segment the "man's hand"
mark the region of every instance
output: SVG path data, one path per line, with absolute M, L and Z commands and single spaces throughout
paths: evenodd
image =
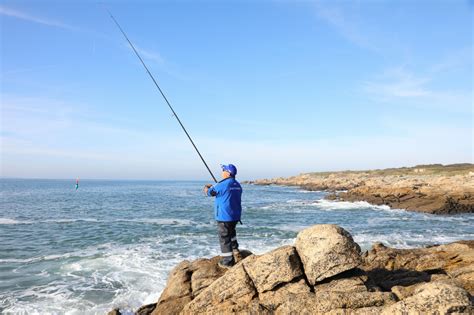
M 207 193 L 210 187 L 211 189 L 212 185 L 213 184 L 209 184 L 205 185 L 203 190 L 206 195 L 207 195 Z

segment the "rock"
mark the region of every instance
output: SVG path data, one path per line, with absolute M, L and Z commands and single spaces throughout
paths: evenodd
M 180 313 L 186 304 L 190 303 L 192 300 L 190 296 L 186 296 L 182 297 L 179 297 L 168 300 L 161 300 L 158 304 L 157 302 L 157 307 L 153 310 L 152 315 L 157 315 L 168 314 L 173 315 L 180 314 Z
M 309 315 L 316 314 L 316 312 L 314 304 L 315 294 L 310 292 L 311 293 L 303 293 L 298 295 L 298 298 L 290 300 L 291 299 L 286 299 L 276 310 L 274 313 L 276 315 Z
M 393 286 L 407 286 L 422 282 L 428 282 L 435 279 L 446 278 L 451 279 L 464 288 L 472 295 L 474 294 L 474 241 L 463 241 L 439 246 L 435 246 L 427 248 L 405 249 L 398 249 L 388 248 L 379 243 L 374 244 L 371 250 L 363 255 L 363 263 L 360 267 L 365 270 L 371 279 L 379 286 L 386 290 L 390 290 Z
M 431 251 L 441 258 L 445 259 L 446 262 L 443 268 L 443 270 L 450 278 L 455 280 L 458 284 L 468 291 L 472 295 L 474 295 L 474 240 L 469 241 L 462 241 L 440 246 L 435 248 L 431 248 Z
M 159 300 L 156 304 L 156 308 L 152 311 L 144 314 L 150 313 L 154 315 L 163 314 L 179 314 L 182 310 L 184 306 L 190 302 L 206 288 L 226 273 L 227 269 L 218 267 L 218 262 L 222 257 L 218 256 L 211 259 L 199 259 L 192 262 L 184 261 L 175 267 L 171 272 L 168 278 L 167 284 Z M 251 251 L 245 250 L 241 250 L 241 257 L 245 258 L 252 255 Z
M 367 292 L 369 291 L 366 285 L 367 280 L 368 282 L 368 277 L 365 272 L 359 269 L 355 269 L 338 275 L 334 277 L 329 278 L 318 284 L 314 286 L 314 290 L 316 293 L 329 291 L 336 292 Z
M 229 315 L 233 314 L 264 315 L 269 315 L 273 314 L 272 312 L 267 310 L 256 300 L 252 300 L 251 302 L 247 303 L 243 303 L 235 304 L 231 301 L 227 301 L 220 304 L 213 304 L 206 308 L 204 312 L 197 312 L 199 313 L 191 312 L 186 310 L 181 313 L 183 315 L 206 314 L 207 315 Z
M 259 295 L 259 301 L 262 306 L 266 309 L 272 311 L 276 310 L 283 303 L 292 301 L 301 297 L 301 295 L 310 294 L 310 287 L 306 283 L 304 279 L 302 279 L 296 282 L 287 283 L 280 287 L 276 289 L 271 291 L 267 291 Z
M 139 308 L 135 313 L 135 315 L 147 315 L 152 313 L 155 309 L 157 305 L 157 303 L 153 303 L 151 304 L 145 305 Z
M 199 259 L 192 262 L 184 261 L 175 267 L 171 272 L 168 278 L 167 284 L 152 314 L 154 315 L 161 314 L 179 314 L 184 306 L 188 303 L 204 289 L 225 273 L 226 271 L 216 266 L 221 257 L 215 257 L 211 259 Z
M 108 312 L 107 315 L 121 315 L 121 313 L 119 309 L 117 307 L 116 309 L 112 309 L 114 310 Z
M 381 307 L 392 304 L 396 302 L 396 298 L 392 293 L 386 292 L 337 292 L 327 291 L 329 292 L 313 293 L 307 294 L 298 299 L 292 301 L 288 301 L 283 304 L 276 310 L 276 314 L 326 314 L 331 311 L 344 309 L 349 310 L 355 310 L 365 308 L 371 308 L 375 312 L 373 308 L 377 308 L 380 312 Z
M 350 234 L 339 226 L 327 224 L 325 225 L 316 225 L 299 232 L 296 241 L 295 245 L 304 267 L 304 271 L 310 284 L 313 285 L 317 282 L 354 268 L 358 266 L 361 262 L 359 245 L 354 242 Z
M 463 289 L 453 285 L 440 282 L 435 282 L 431 283 L 425 283 L 417 285 L 413 288 L 411 293 L 404 299 L 388 307 L 384 308 L 382 314 L 434 314 L 463 313 L 470 313 L 474 310 L 471 303 L 469 293 Z
M 316 306 L 318 311 L 325 312 L 338 308 L 351 309 L 356 309 L 368 307 L 379 307 L 392 304 L 396 302 L 396 298 L 395 295 L 389 292 L 323 292 L 321 293 L 316 293 Z
M 192 295 L 195 296 L 199 295 L 201 291 L 210 285 L 217 279 L 221 277 L 225 272 L 225 270 L 219 267 L 217 263 L 220 258 L 218 259 L 201 259 L 194 262 L 192 267 L 193 271 L 191 277 L 191 285 Z
M 367 272 L 371 280 L 373 280 L 377 286 L 381 288 L 386 291 L 390 291 L 394 286 L 408 286 L 422 282 L 429 282 L 432 276 L 428 273 L 402 269 L 399 270 L 374 269 Z
M 191 301 L 192 290 L 191 285 L 191 278 L 192 272 L 191 263 L 188 261 L 183 261 L 172 270 L 169 276 L 166 286 L 157 303 L 157 305 L 152 314 L 179 314 L 183 306 L 187 303 Z
M 222 303 L 226 303 L 230 305 L 246 304 L 250 302 L 257 293 L 252 281 L 245 271 L 242 263 L 228 270 L 222 277 L 221 277 L 215 281 L 201 292 L 198 296 L 184 307 L 183 313 L 188 314 L 194 314 L 205 313 L 208 309 L 215 308 Z
M 400 301 L 401 300 L 402 300 L 413 295 L 416 287 L 419 285 L 417 283 L 416 285 L 406 286 L 395 286 L 391 288 L 392 293 L 394 293 Z
M 303 275 L 301 264 L 298 254 L 293 246 L 283 246 L 264 255 L 257 257 L 253 260 L 247 260 L 243 262 L 245 269 L 252 280 L 258 292 L 261 293 L 271 290 L 280 284 L 289 282 L 298 277 Z

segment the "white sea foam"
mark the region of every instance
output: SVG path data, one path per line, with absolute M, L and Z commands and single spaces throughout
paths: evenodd
M 324 193 L 324 191 L 316 190 L 311 191 L 309 190 L 301 190 L 303 189 L 295 191 L 298 193 L 309 194 L 319 194 Z
M 85 222 L 101 222 L 101 221 L 95 218 L 74 218 L 76 219 L 70 218 L 62 218 L 58 219 L 51 219 L 39 221 L 42 223 L 66 223 Z
M 0 218 L 0 225 L 6 225 L 23 224 L 30 224 L 33 222 L 29 221 L 21 221 L 8 218 Z
M 27 264 L 28 263 L 32 263 L 42 261 L 47 261 L 61 259 L 70 257 L 70 253 L 65 253 L 67 254 L 57 255 L 53 255 L 39 256 L 28 258 L 22 259 L 10 258 L 4 259 L 0 259 L 0 263 L 23 263 Z
M 87 222 L 107 223 L 114 222 L 131 222 L 148 224 L 167 225 L 176 225 L 183 226 L 194 225 L 198 225 L 198 223 L 191 220 L 185 219 L 161 218 L 162 219 L 151 218 L 129 219 L 102 220 L 95 218 L 60 218 L 58 219 L 53 219 L 41 220 L 35 221 L 38 223 L 56 223 L 60 224 L 64 223 Z M 0 218 L 0 225 L 28 224 L 34 224 L 35 222 L 31 221 L 22 221 L 6 218 Z
M 361 233 L 353 235 L 356 242 L 364 249 L 368 249 L 376 242 L 381 242 L 389 247 L 402 248 L 410 248 L 419 247 L 424 245 L 443 244 L 449 243 L 464 239 L 473 239 L 474 234 L 446 235 L 437 235 L 437 233 L 430 233 L 426 231 L 422 233 L 406 232 L 398 231 L 400 232 L 383 233 L 381 230 L 380 234 L 374 233 Z
M 370 203 L 363 201 L 354 202 L 340 201 L 332 201 L 322 199 L 324 200 L 319 200 L 310 204 L 316 206 L 324 210 L 347 210 L 362 209 L 385 210 L 391 210 L 389 206 L 383 205 L 379 206 L 370 204 Z
M 0 263 L 26 263 L 36 261 L 36 259 L 35 258 L 21 259 L 12 258 L 8 258 L 6 259 L 0 259 Z
M 183 258 L 176 254 L 176 259 L 158 259 L 155 255 L 156 248 L 151 244 L 140 244 L 142 245 L 119 246 L 111 247 L 108 251 L 104 252 L 90 248 L 81 254 L 89 253 L 79 261 L 69 263 L 65 262 L 55 273 L 61 276 L 59 280 L 54 281 L 45 286 L 38 286 L 16 293 L 17 300 L 6 312 L 16 314 L 26 313 L 37 314 L 56 313 L 79 314 L 87 313 L 92 314 L 103 314 L 118 306 L 125 310 L 135 309 L 140 306 L 157 300 L 166 280 L 167 272 Z M 107 291 L 113 298 L 105 303 L 95 303 L 90 300 L 96 291 Z M 35 303 L 23 302 L 27 299 L 34 299 Z M 74 256 L 79 253 L 70 253 L 66 256 Z M 58 257 L 47 257 L 52 259 Z
M 149 224 L 166 225 L 176 225 L 183 226 L 196 225 L 197 223 L 191 220 L 185 219 L 164 218 L 157 219 L 155 218 L 142 218 L 138 219 L 122 220 L 123 221 L 141 223 Z
M 323 199 L 317 200 L 311 200 L 291 199 L 281 203 L 274 203 L 267 205 L 258 207 L 258 210 L 274 210 L 281 211 L 285 212 L 290 211 L 293 213 L 306 213 L 310 211 L 321 210 L 325 211 L 344 210 L 359 210 L 366 209 L 370 210 L 397 211 L 406 211 L 399 209 L 392 209 L 388 206 L 384 205 L 379 206 L 370 204 L 364 201 L 353 202 L 339 201 L 332 201 Z

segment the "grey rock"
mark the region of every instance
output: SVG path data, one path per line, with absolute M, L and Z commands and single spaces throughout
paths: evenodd
M 437 314 L 460 313 L 472 313 L 473 309 L 469 294 L 466 290 L 454 285 L 442 282 L 433 282 L 431 283 L 424 283 L 416 285 L 409 294 L 407 294 L 408 297 L 388 307 L 384 308 L 382 314 L 386 315 L 397 314 Z
M 258 292 L 261 293 L 271 290 L 275 287 L 280 284 L 289 282 L 298 277 L 302 276 L 303 272 L 301 266 L 301 262 L 295 249 L 293 246 L 284 246 L 260 256 L 253 260 L 247 260 L 243 262 L 245 269 L 252 280 Z
M 361 263 L 360 250 L 359 245 L 354 242 L 351 235 L 342 228 L 336 225 L 324 224 L 326 225 L 316 225 L 299 232 L 297 237 L 295 246 L 304 266 L 304 271 L 310 284 L 314 285 L 315 283 L 356 267 Z

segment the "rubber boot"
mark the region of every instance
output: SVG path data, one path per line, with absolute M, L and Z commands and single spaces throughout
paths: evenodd
M 239 250 L 240 249 L 234 249 L 233 252 L 233 256 L 236 263 L 240 262 L 242 260 L 242 256 Z
M 223 257 L 219 262 L 218 265 L 223 268 L 228 269 L 235 265 L 235 261 L 233 257 L 234 256 Z

